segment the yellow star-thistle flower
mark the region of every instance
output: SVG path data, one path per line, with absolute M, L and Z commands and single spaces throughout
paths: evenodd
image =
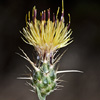
M 68 14 L 69 18 L 69 23 L 66 25 L 65 26 L 64 19 L 64 9 L 63 0 L 62 1 L 62 12 L 60 20 L 58 19 L 59 7 L 58 8 L 56 16 L 53 13 L 53 21 L 51 21 L 50 16 L 50 9 L 47 10 L 48 16 L 47 21 L 46 18 L 46 12 L 45 10 L 40 13 L 41 15 L 41 20 L 37 20 L 36 15 L 37 17 L 37 11 L 36 7 L 33 7 L 32 14 L 32 21 L 30 17 L 30 10 L 26 16 L 26 26 L 27 27 L 23 28 L 23 32 L 21 32 L 24 37 L 25 38 L 22 38 L 25 42 L 31 45 L 35 48 L 38 53 L 37 57 L 37 61 L 34 63 L 21 48 L 19 48 L 23 54 L 23 55 L 18 54 L 29 62 L 32 66 L 32 68 L 27 67 L 30 72 L 28 77 L 20 77 L 17 79 L 23 79 L 30 80 L 30 84 L 28 81 L 27 84 L 32 87 L 32 92 L 36 92 L 38 96 L 39 100 L 46 100 L 47 95 L 48 95 L 59 88 L 63 86 L 58 83 L 63 81 L 58 77 L 58 74 L 70 72 L 78 72 L 83 73 L 82 71 L 74 70 L 68 70 L 58 71 L 58 67 L 56 70 L 56 63 L 59 61 L 63 54 L 59 56 L 55 57 L 55 55 L 58 49 L 59 49 L 66 46 L 72 42 L 72 40 L 71 36 L 72 32 L 70 28 L 69 30 L 70 22 L 70 14 Z
M 48 15 L 48 19 L 46 21 L 46 12 L 45 10 L 40 13 L 41 15 L 41 20 L 37 20 L 36 15 L 37 17 L 37 11 L 36 7 L 33 7 L 32 14 L 32 21 L 30 18 L 30 10 L 28 13 L 28 19 L 26 14 L 26 26 L 27 27 L 23 28 L 23 33 L 22 33 L 25 39 L 23 39 L 25 42 L 35 47 L 35 48 L 39 54 L 40 56 L 45 57 L 42 59 L 48 59 L 50 56 L 51 55 L 58 49 L 66 46 L 72 42 L 72 38 L 70 38 L 70 37 L 72 33 L 71 29 L 69 29 L 70 23 L 70 14 L 68 14 L 69 18 L 69 23 L 66 25 L 65 26 L 64 19 L 64 9 L 63 0 L 62 1 L 62 13 L 60 21 L 58 18 L 59 8 L 58 6 L 56 17 L 54 13 L 53 16 L 53 21 L 50 20 L 50 9 L 47 10 Z

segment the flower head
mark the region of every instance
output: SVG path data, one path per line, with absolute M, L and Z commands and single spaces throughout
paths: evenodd
M 69 29 L 70 23 L 70 14 L 68 14 L 69 18 L 69 23 L 66 25 L 65 26 L 64 19 L 64 9 L 63 0 L 62 1 L 62 12 L 60 20 L 58 19 L 59 7 L 58 8 L 56 16 L 55 15 L 54 13 L 53 16 L 53 21 L 51 21 L 50 16 L 50 9 L 47 10 L 47 14 L 48 18 L 46 20 L 46 12 L 45 10 L 40 13 L 41 15 L 41 20 L 37 20 L 36 15 L 37 17 L 37 10 L 35 6 L 33 7 L 32 14 L 32 21 L 30 18 L 30 10 L 28 13 L 28 18 L 26 14 L 26 26 L 27 27 L 23 28 L 23 33 L 22 33 L 25 38 L 26 39 L 23 39 L 25 42 L 33 46 L 34 46 L 34 47 L 39 54 L 42 59 L 49 59 L 57 49 L 61 48 L 66 46 L 72 42 L 72 38 L 70 38 L 70 37 L 72 33 L 71 29 Z
M 32 92 L 36 92 L 39 98 L 39 100 L 46 100 L 46 96 L 48 95 L 55 90 L 56 90 L 61 87 L 64 87 L 58 83 L 58 81 L 62 82 L 62 80 L 60 80 L 60 76 L 58 79 L 57 75 L 61 73 L 72 72 L 78 72 L 82 73 L 82 71 L 74 70 L 70 70 L 58 71 L 56 68 L 55 70 L 56 64 L 60 59 L 62 56 L 63 55 L 55 57 L 54 57 L 57 50 L 61 48 L 66 46 L 72 42 L 72 38 L 70 37 L 72 33 L 71 29 L 69 29 L 70 23 L 70 14 L 68 14 L 69 18 L 69 23 L 66 25 L 65 26 L 64 19 L 64 11 L 63 0 L 62 1 L 62 12 L 60 20 L 58 19 L 59 7 L 58 8 L 56 16 L 53 13 L 53 21 L 51 21 L 50 16 L 50 9 L 47 10 L 48 16 L 47 20 L 46 17 L 46 10 L 42 11 L 41 16 L 41 20 L 37 20 L 36 15 L 37 17 L 37 10 L 34 6 L 32 12 L 32 21 L 30 18 L 30 10 L 28 13 L 28 18 L 26 14 L 26 26 L 27 27 L 23 28 L 23 33 L 21 32 L 24 37 L 24 39 L 22 38 L 25 42 L 31 45 L 35 48 L 39 55 L 37 59 L 38 59 L 37 63 L 34 63 L 21 48 L 20 50 L 22 51 L 23 55 L 18 54 L 25 59 L 32 65 L 33 69 L 31 69 L 28 67 L 26 68 L 28 68 L 30 72 L 29 76 L 27 77 L 20 77 L 17 79 L 28 79 L 32 82 L 29 83 L 27 82 L 28 85 L 32 87 Z

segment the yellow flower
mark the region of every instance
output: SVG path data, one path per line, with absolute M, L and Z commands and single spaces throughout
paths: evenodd
M 40 57 L 43 57 L 43 59 L 47 59 L 51 56 L 52 56 L 54 52 L 58 49 L 66 46 L 72 42 L 72 38 L 70 38 L 70 37 L 72 33 L 71 29 L 69 29 L 70 23 L 70 14 L 68 14 L 69 18 L 69 23 L 66 25 L 65 26 L 64 19 L 64 11 L 63 0 L 62 1 L 62 13 L 60 21 L 58 18 L 59 8 L 58 6 L 56 17 L 54 13 L 53 16 L 53 21 L 50 20 L 50 9 L 47 10 L 48 16 L 47 21 L 46 18 L 46 12 L 45 10 L 40 13 L 41 15 L 41 20 L 37 20 L 36 15 L 37 17 L 37 10 L 34 6 L 32 12 L 32 21 L 30 18 L 30 10 L 28 13 L 28 19 L 26 14 L 26 26 L 27 27 L 23 28 L 23 33 L 22 33 L 25 39 L 23 39 L 25 42 L 33 46 L 34 46 L 38 53 L 39 53 Z

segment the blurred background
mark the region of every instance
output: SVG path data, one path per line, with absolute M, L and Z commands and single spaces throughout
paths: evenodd
M 71 28 L 73 31 L 74 42 L 68 46 L 60 50 L 59 53 L 61 53 L 66 49 L 68 49 L 60 61 L 59 66 L 59 70 L 70 69 L 75 69 L 84 71 L 84 73 L 83 74 L 77 73 L 67 73 L 61 78 L 63 79 L 67 81 L 68 82 L 62 83 L 64 86 L 61 91 L 57 91 L 53 92 L 50 96 L 47 97 L 47 100 L 96 100 L 100 100 L 100 46 L 100 2 L 95 0 L 64 0 L 65 12 L 65 21 L 67 24 L 68 20 L 68 13 L 72 14 L 71 15 Z M 45 9 L 51 8 L 51 17 L 53 12 L 56 13 L 58 5 L 59 6 L 61 7 L 61 0 L 0 0 L 0 100 L 38 100 L 37 95 L 29 91 L 30 87 L 26 86 L 25 84 L 26 80 L 17 80 L 17 77 L 22 76 L 22 74 L 28 73 L 28 71 L 25 66 L 26 65 L 32 66 L 29 63 L 22 58 L 18 56 L 15 52 L 17 52 L 21 53 L 18 47 L 21 47 L 28 55 L 31 59 L 33 57 L 35 53 L 34 52 L 33 47 L 30 46 L 26 44 L 21 40 L 19 30 L 22 30 L 23 27 L 25 27 L 25 14 L 29 11 L 31 11 L 33 6 L 35 5 L 36 6 L 38 10 L 38 14 L 37 18 L 39 19 L 40 12 Z

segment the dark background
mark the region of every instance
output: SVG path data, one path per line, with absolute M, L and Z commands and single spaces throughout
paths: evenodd
M 61 78 L 67 81 L 66 83 L 63 83 L 64 87 L 61 91 L 56 91 L 49 96 L 48 95 L 47 100 L 100 100 L 100 47 L 99 49 L 100 43 L 100 2 L 95 0 L 94 1 L 90 0 L 64 0 L 65 2 L 65 16 L 66 22 L 68 22 L 68 18 L 67 14 L 70 13 L 71 15 L 71 27 L 73 31 L 74 42 L 67 47 L 64 48 L 60 50 L 60 54 L 61 53 L 66 49 L 68 48 L 67 52 L 64 55 L 60 61 L 59 66 L 60 66 L 60 70 L 69 69 L 76 69 L 84 71 L 84 74 L 76 73 L 67 73 Z M 57 13 L 56 12 L 58 6 L 62 7 L 61 6 L 61 0 L 1 0 L 0 3 L 0 100 L 38 100 L 36 94 L 30 92 L 28 87 L 25 85 L 25 81 L 23 80 L 17 80 L 16 78 L 26 72 L 28 73 L 27 68 L 26 70 L 25 65 L 29 63 L 14 53 L 17 52 L 21 53 L 18 47 L 21 47 L 32 59 L 32 54 L 34 57 L 34 52 L 32 47 L 27 45 L 21 40 L 21 36 L 19 32 L 25 25 L 25 14 L 32 9 L 32 8 L 35 4 L 38 10 L 38 19 L 40 18 L 39 15 L 40 11 L 44 10 L 45 9 L 51 8 L 51 17 L 53 12 Z

